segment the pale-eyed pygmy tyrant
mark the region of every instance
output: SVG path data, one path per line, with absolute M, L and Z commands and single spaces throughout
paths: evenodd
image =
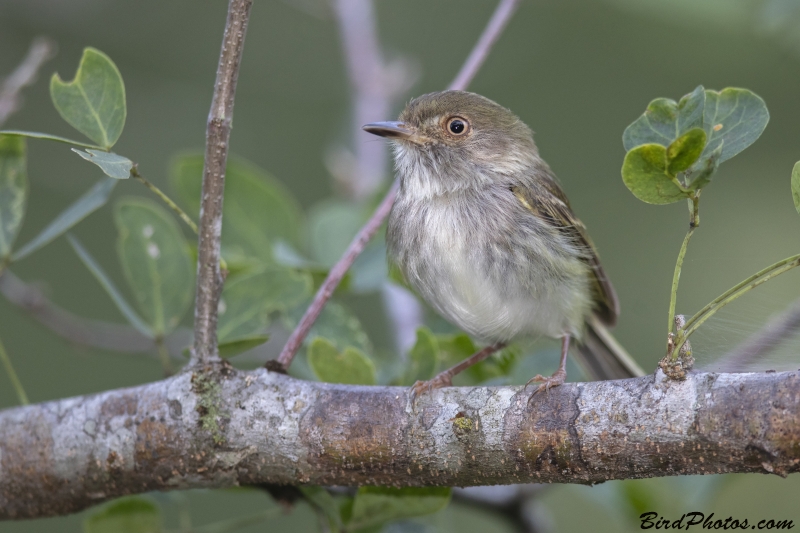
M 570 339 L 576 339 L 581 364 L 598 380 L 642 375 L 642 371 L 605 328 L 614 325 L 620 312 L 617 297 L 583 224 L 576 218 L 554 174 L 540 156 L 531 131 L 513 112 L 478 94 L 461 91 L 446 91 L 420 96 L 409 103 L 397 121 L 366 124 L 363 130 L 392 140 L 400 187 L 388 222 L 387 241 L 390 259 L 398 266 L 408 283 L 438 312 L 467 333 L 490 344 L 487 348 L 426 382 L 416 383 L 413 395 L 450 384 L 454 375 L 520 337 L 543 335 L 563 339 L 559 369 L 550 377 L 537 376 L 530 380 L 542 383 L 534 393 L 564 383 Z

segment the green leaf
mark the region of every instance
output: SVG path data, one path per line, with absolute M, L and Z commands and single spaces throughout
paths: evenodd
M 688 184 L 687 189 L 694 191 L 698 190 L 704 187 L 710 182 L 713 175 L 719 167 L 723 144 L 706 156 L 687 173 L 687 177 L 691 178 L 691 182 Z
M 436 340 L 439 350 L 439 361 L 444 367 L 448 368 L 462 361 L 477 352 L 477 348 L 471 338 L 465 332 L 452 335 L 437 335 Z
M 364 331 L 360 321 L 346 308 L 336 301 L 329 301 L 325 306 L 310 331 L 305 342 L 307 345 L 317 337 L 322 337 L 329 340 L 341 351 L 349 345 L 367 353 L 371 351 L 371 344 L 368 337 Z M 291 310 L 285 318 L 285 322 L 288 329 L 294 329 L 311 301 L 307 300 Z
M 12 258 L 15 262 L 27 256 L 41 248 L 71 228 L 106 203 L 117 181 L 108 177 L 98 182 L 88 191 L 55 218 L 42 232 L 13 254 Z
M 240 158 L 229 157 L 226 169 L 226 180 L 224 202 L 225 222 L 222 229 L 222 244 L 224 252 L 232 256 L 243 256 L 271 262 L 274 243 L 283 240 L 294 246 L 302 247 L 302 236 L 305 232 L 303 215 L 298 203 L 284 185 L 260 168 Z M 170 175 L 172 185 L 178 194 L 189 207 L 189 212 L 199 213 L 203 168 L 203 155 L 183 155 L 173 162 Z
M 758 96 L 747 89 L 735 88 L 727 88 L 719 92 L 707 89 L 703 124 L 708 140 L 702 159 L 709 155 L 722 145 L 722 151 L 719 161 L 721 163 L 736 155 L 756 141 L 762 134 L 769 120 L 769 115 L 765 102 Z
M 667 174 L 674 176 L 685 171 L 695 163 L 702 153 L 706 143 L 706 135 L 703 129 L 699 128 L 693 128 L 673 141 L 667 148 L 666 154 L 667 160 Z
M 130 176 L 130 171 L 133 166 L 133 162 L 127 158 L 113 153 L 91 149 L 87 149 L 85 152 L 72 148 L 72 150 L 84 159 L 93 163 L 100 167 L 103 172 L 110 177 L 117 179 L 128 179 Z
M 645 202 L 653 204 L 667 204 L 676 202 L 687 197 L 688 193 L 681 190 L 676 180 L 667 174 L 667 152 L 665 147 L 659 144 L 647 144 L 636 147 L 627 153 L 622 168 L 622 177 L 625 184 L 636 197 Z
M 320 381 L 331 383 L 371 385 L 376 384 L 376 370 L 372 361 L 362 351 L 348 345 L 341 354 L 330 341 L 321 337 L 317 337 L 311 343 L 308 350 L 308 362 L 313 372 Z
M 96 278 L 100 284 L 106 291 L 122 314 L 134 328 L 147 337 L 153 338 L 154 334 L 150 327 L 143 321 L 128 303 L 104 271 L 74 235 L 68 233 L 67 238 L 76 253 L 84 264 Z
M 347 525 L 349 531 L 401 519 L 410 518 L 434 513 L 443 509 L 448 505 L 451 495 L 451 489 L 446 487 L 413 487 L 401 488 L 379 487 L 360 487 L 355 498 L 351 517 Z
M 659 144 L 665 147 L 669 146 L 673 141 L 691 129 L 703 126 L 703 112 L 706 95 L 702 86 L 698 86 L 693 92 L 686 95 L 678 102 L 665 98 L 659 98 L 652 101 L 643 115 L 627 127 L 623 135 L 623 144 L 627 152 L 642 144 Z
M 310 249 L 312 258 L 323 265 L 329 267 L 333 266 L 341 257 L 343 253 L 363 224 L 363 218 L 360 211 L 354 204 L 337 200 L 327 200 L 313 207 L 309 214 Z
M 18 136 L 32 138 L 47 140 L 88 148 L 98 149 L 102 149 L 102 147 L 92 144 L 90 144 L 54 135 L 38 132 L 34 132 L 15 130 L 0 130 L 0 135 Z
M 642 483 L 638 480 L 624 480 L 618 485 L 621 495 L 631 508 L 636 517 L 656 508 L 661 503 L 659 495 L 652 489 L 652 485 Z
M 408 354 L 408 363 L 405 380 L 405 384 L 412 384 L 418 381 L 423 381 L 431 379 L 435 373 L 439 357 L 439 350 L 437 340 L 431 331 L 425 327 L 419 327 L 416 332 L 416 342 Z
M 124 272 L 145 319 L 151 326 L 156 336 L 163 336 L 174 330 L 188 309 L 194 294 L 195 265 L 186 242 L 176 222 L 167 211 L 154 202 L 140 198 L 131 197 L 116 203 L 115 220 L 118 231 L 117 249 Z
M 51 97 L 56 108 L 64 120 L 103 148 L 108 149 L 116 143 L 123 129 L 126 117 L 126 104 L 124 83 L 118 69 L 108 56 L 93 48 L 85 48 L 74 79 L 65 83 L 56 72 L 51 79 L 50 87 Z
M 226 341 L 218 344 L 218 351 L 221 358 L 226 359 L 231 358 L 266 343 L 269 339 L 269 335 L 265 335 L 254 335 L 249 337 Z
M 272 253 L 274 261 L 282 265 L 300 269 L 318 271 L 327 274 L 328 269 L 316 262 L 306 258 L 302 253 L 284 241 L 280 240 L 274 244 Z
M 104 506 L 99 510 L 91 514 L 84 522 L 84 533 L 160 533 L 162 529 L 162 519 L 160 509 L 150 500 L 140 497 L 124 497 Z
M 331 494 L 324 487 L 310 486 L 300 486 L 299 489 L 314 509 L 324 517 L 328 523 L 331 532 L 337 532 L 341 531 L 341 515 L 339 507 Z
M 24 139 L 19 137 L 2 135 L 0 139 L 0 260 L 9 256 L 24 218 L 28 186 L 26 167 L 26 148 Z
M 355 261 L 350 270 L 352 277 L 351 289 L 355 292 L 368 292 L 380 290 L 383 285 L 388 281 L 388 271 L 386 258 L 387 252 L 383 233 L 375 237 Z
M 512 345 L 507 347 L 491 356 L 483 361 L 467 369 L 466 373 L 471 379 L 473 384 L 479 384 L 491 380 L 496 380 L 500 378 L 507 378 L 515 369 L 522 355 L 518 347 Z
M 800 161 L 794 165 L 792 172 L 791 181 L 791 187 L 793 200 L 797 211 L 800 215 Z
M 287 312 L 305 300 L 310 296 L 312 288 L 310 275 L 279 266 L 270 266 L 240 275 L 229 281 L 224 287 L 220 302 L 220 313 L 217 337 L 221 340 L 239 338 L 262 332 L 269 323 L 269 314 L 276 311 Z

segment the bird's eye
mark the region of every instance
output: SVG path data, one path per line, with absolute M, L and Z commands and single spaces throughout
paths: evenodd
M 469 122 L 465 119 L 461 117 L 451 117 L 447 122 L 446 127 L 447 131 L 453 135 L 458 136 L 463 135 L 468 132 L 469 128 Z

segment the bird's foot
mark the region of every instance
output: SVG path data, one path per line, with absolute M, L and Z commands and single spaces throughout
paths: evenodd
M 544 391 L 548 391 L 550 388 L 561 385 L 566 381 L 566 371 L 563 369 L 559 369 L 551 377 L 545 377 L 539 374 L 532 378 L 526 383 L 525 388 L 527 388 L 531 383 L 538 382 L 542 383 L 533 392 L 529 398 L 529 402 L 538 393 Z
M 452 386 L 452 375 L 447 371 L 443 371 L 430 380 L 424 381 L 418 381 L 411 386 L 410 391 L 410 399 L 412 407 L 413 407 L 418 397 L 423 394 L 429 393 L 436 389 Z

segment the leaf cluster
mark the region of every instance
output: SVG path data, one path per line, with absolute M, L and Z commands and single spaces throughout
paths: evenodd
M 694 197 L 709 183 L 720 164 L 738 154 L 758 139 L 768 123 L 769 115 L 764 100 L 747 89 L 727 88 L 718 92 L 698 86 L 694 91 L 681 98 L 678 102 L 665 98 L 654 99 L 648 106 L 644 114 L 627 127 L 623 135 L 623 144 L 627 152 L 622 166 L 622 178 L 629 190 L 642 201 L 653 204 L 667 204 Z

